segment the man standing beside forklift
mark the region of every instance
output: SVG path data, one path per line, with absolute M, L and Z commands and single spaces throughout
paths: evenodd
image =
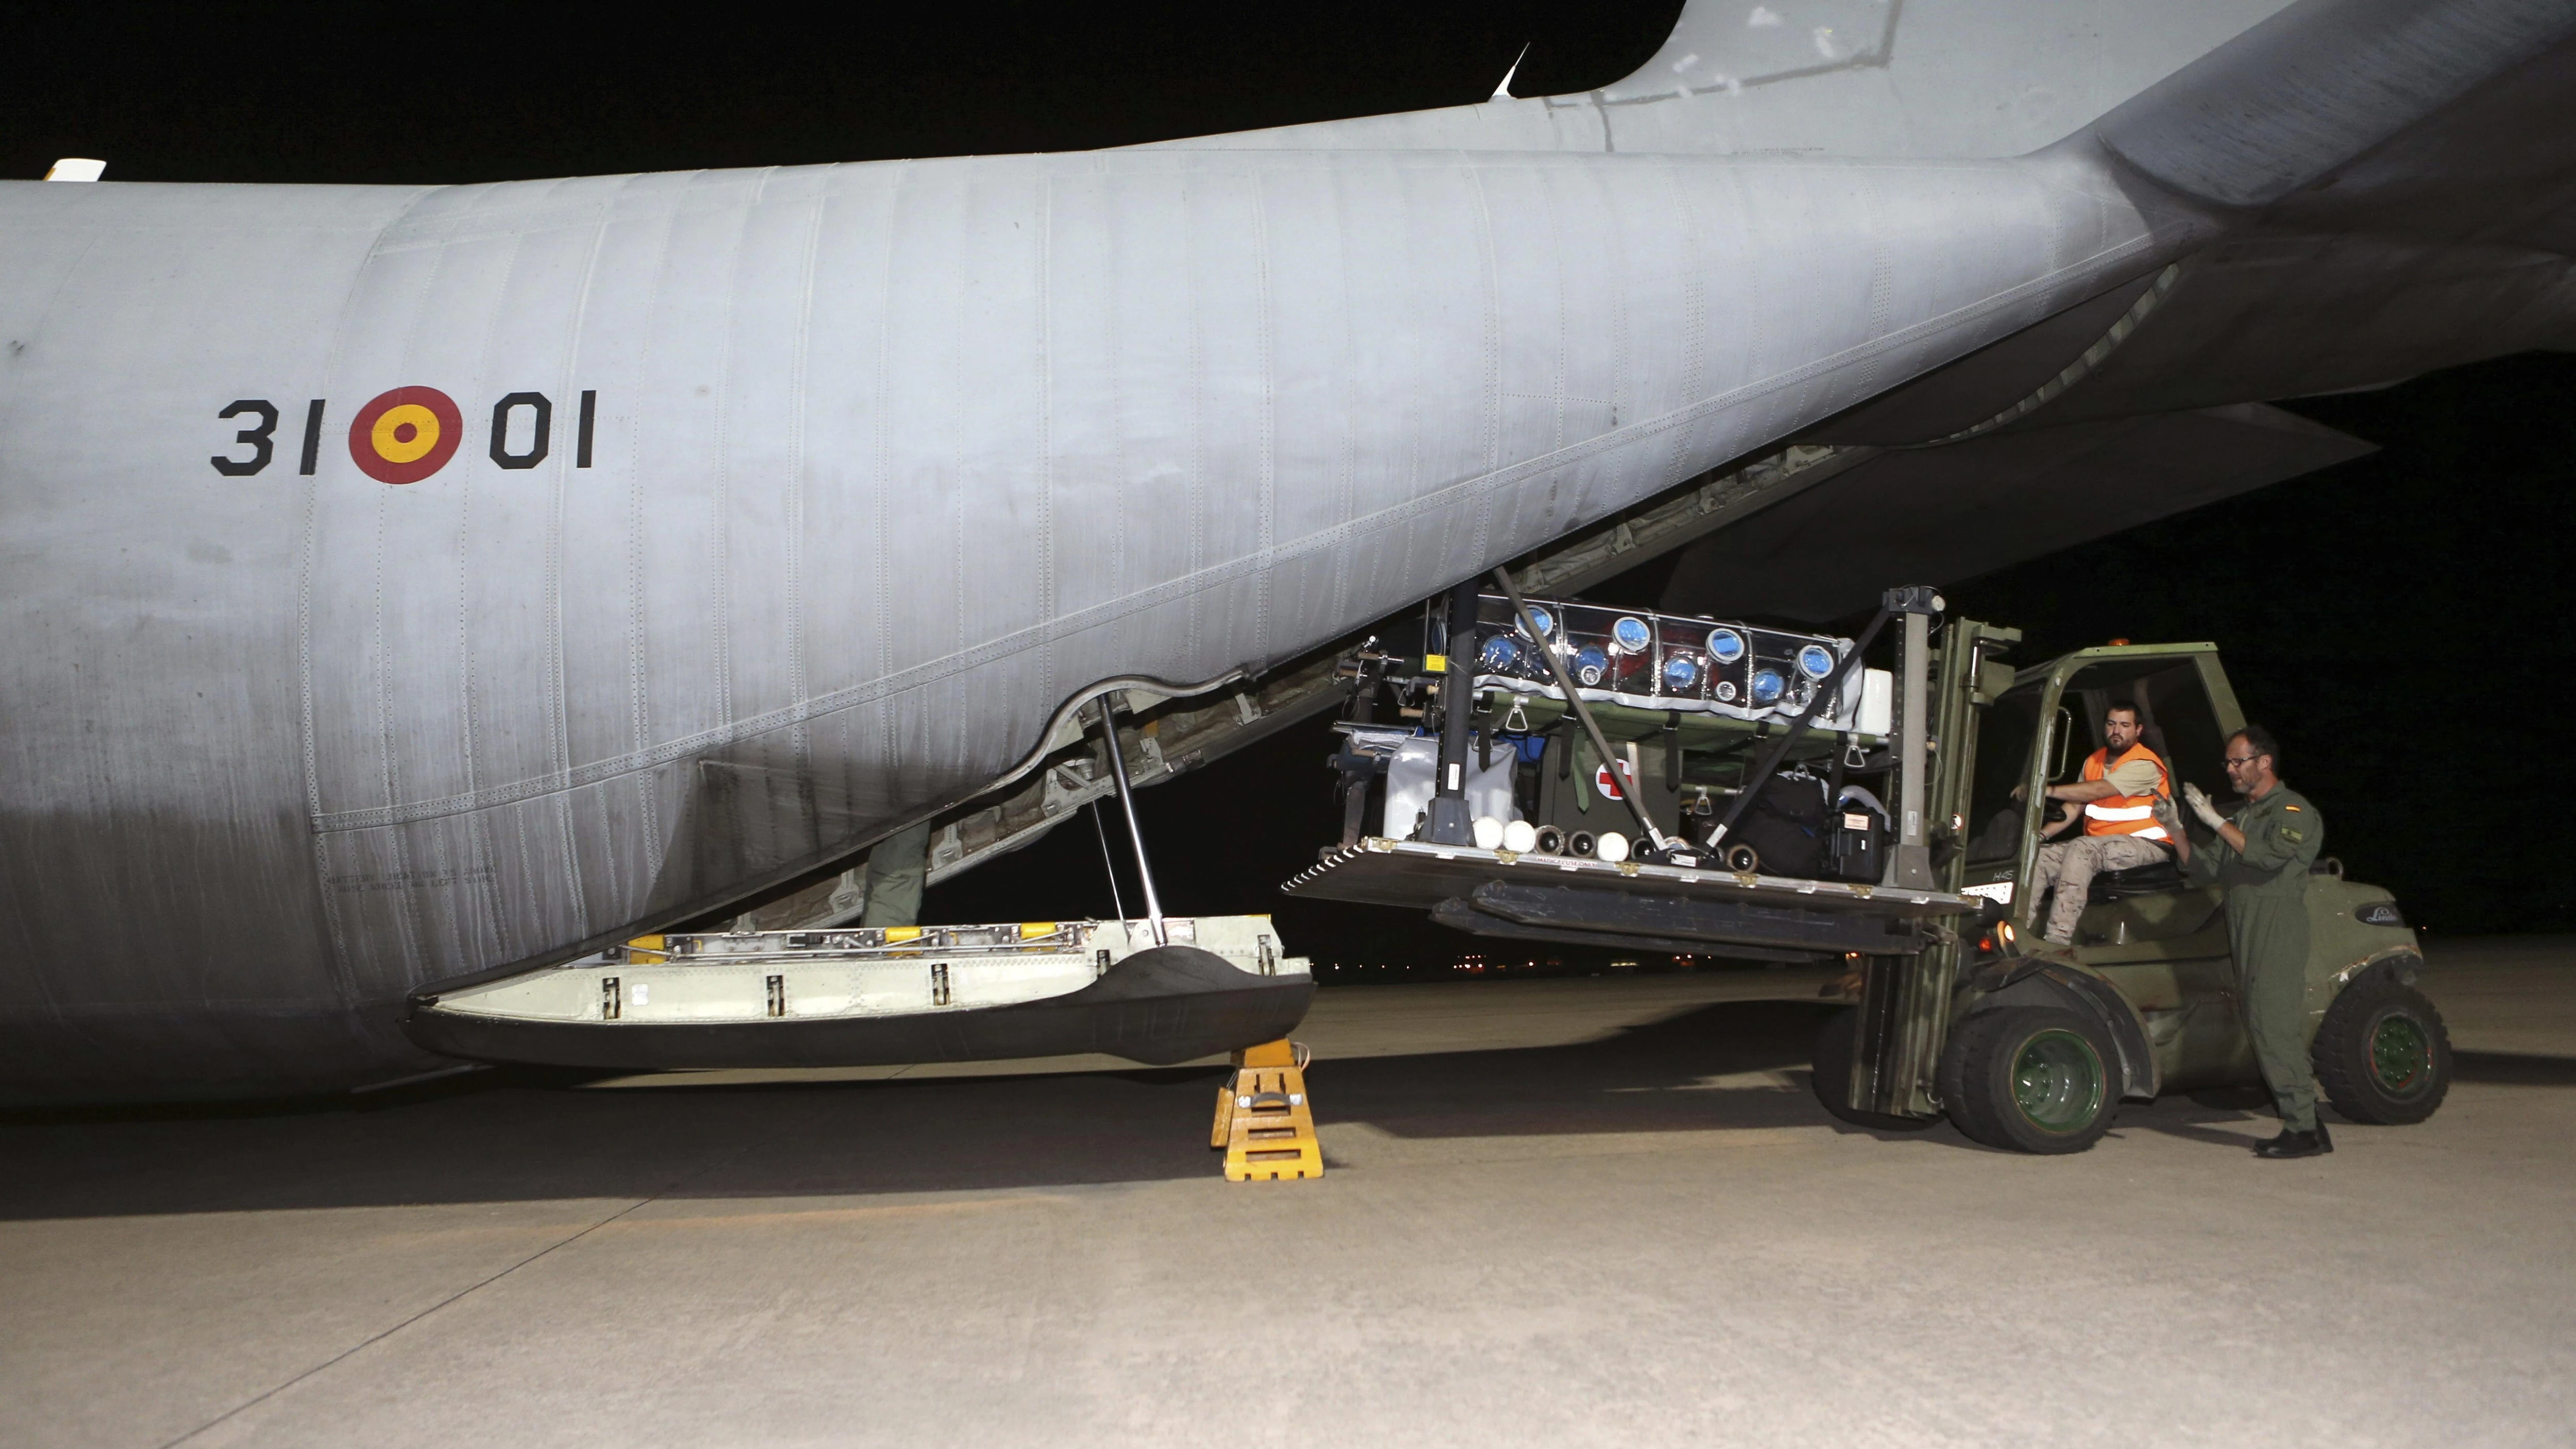
M 2072 841 L 2054 841 L 2041 848 L 2031 886 L 2030 911 L 2035 917 L 2037 898 L 2054 884 L 2055 896 L 2043 935 L 2053 945 L 2071 945 L 2076 924 L 2086 908 L 2094 875 L 2168 861 L 2169 831 L 2156 820 L 2156 803 L 2171 800 L 2171 781 L 2162 759 L 2143 742 L 2137 705 L 2122 699 L 2107 706 L 2103 731 L 2106 745 L 2086 758 L 2079 781 L 2045 787 L 2046 798 L 2080 807 L 2043 833 L 2051 836 L 2063 833 L 2081 818 L 2084 834 Z
M 2332 1152 L 2332 1141 L 2317 1113 L 2314 1071 L 2304 1030 L 2310 931 L 2305 899 L 2311 867 L 2320 850 L 2324 827 L 2313 804 L 2279 780 L 2277 741 L 2264 727 L 2249 724 L 2227 740 L 2223 762 L 2230 782 L 2247 803 L 2232 817 L 2223 816 L 2196 785 L 2186 785 L 2185 798 L 2195 815 L 2217 835 L 2217 840 L 2195 854 L 2182 830 L 2170 832 L 2192 882 L 2222 885 L 2249 1038 L 2283 1121 L 2282 1133 L 2255 1146 L 2256 1156 L 2293 1159 Z

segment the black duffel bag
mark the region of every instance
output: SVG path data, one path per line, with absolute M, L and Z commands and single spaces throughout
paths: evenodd
M 1825 874 L 1829 832 L 1833 816 L 1825 780 L 1800 771 L 1776 773 L 1758 792 L 1722 845 L 1749 845 L 1759 857 L 1757 868 L 1763 874 L 1814 879 Z

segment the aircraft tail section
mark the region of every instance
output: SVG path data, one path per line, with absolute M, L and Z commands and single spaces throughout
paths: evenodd
M 1631 74 L 1593 90 L 1542 95 L 1506 90 L 1481 103 L 1159 143 L 1161 148 L 1206 149 L 1557 151 L 1694 155 L 1772 152 L 1871 158 L 2000 158 L 2032 152 L 2076 131 L 2280 9 L 2284 0 L 1722 0 L 1690 0 L 1663 45 Z
M 2505 72 L 2576 39 L 2576 2 L 2553 0 L 2301 0 L 2111 111 L 2091 128 L 2094 136 L 2125 161 L 2172 189 L 2224 206 L 2266 206 L 2312 184 Z
M 1848 69 L 1886 66 L 1894 54 L 1902 7 L 1884 0 L 1774 0 L 1750 7 L 1732 0 L 1689 0 L 1661 49 L 1635 72 L 1599 92 L 1604 99 L 1623 102 L 1646 101 L 1716 91 L 1740 95 L 1745 88 Z

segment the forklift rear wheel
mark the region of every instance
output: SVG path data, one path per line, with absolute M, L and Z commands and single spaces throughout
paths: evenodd
M 2072 1010 L 2058 1007 L 2009 1007 L 1973 1014 L 1957 1025 L 1939 1070 L 1942 1094 L 1953 1123 L 1971 1139 L 1989 1146 L 2038 1154 L 2061 1154 L 2086 1150 L 2108 1130 L 2118 1106 L 2111 1075 L 2112 1048 L 2097 1025 Z
M 1812 1084 L 1820 1103 L 1836 1118 L 1863 1127 L 1889 1131 L 1916 1131 L 1930 1126 L 1938 1119 L 1921 1119 L 1854 1109 L 1849 1103 L 1849 1090 L 1859 1019 L 1857 1010 L 1846 1008 L 1828 1018 L 1818 1032 L 1812 1055 Z
M 2425 1120 L 2443 1103 L 2454 1066 L 2446 1028 L 2436 1008 L 2420 991 L 2381 976 L 2351 983 L 2327 1009 L 2312 1046 L 2312 1059 L 2319 1082 L 2336 1111 L 2355 1122 L 2378 1125 L 2412 1124 Z

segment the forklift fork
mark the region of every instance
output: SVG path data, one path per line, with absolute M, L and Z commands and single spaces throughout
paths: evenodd
M 1948 943 L 1937 943 L 1914 955 L 1874 955 L 1863 958 L 1863 980 L 1848 1102 L 1860 1111 L 1926 1119 L 1941 1114 L 1935 1087 L 1940 1051 L 1946 1038 L 1955 952 Z

